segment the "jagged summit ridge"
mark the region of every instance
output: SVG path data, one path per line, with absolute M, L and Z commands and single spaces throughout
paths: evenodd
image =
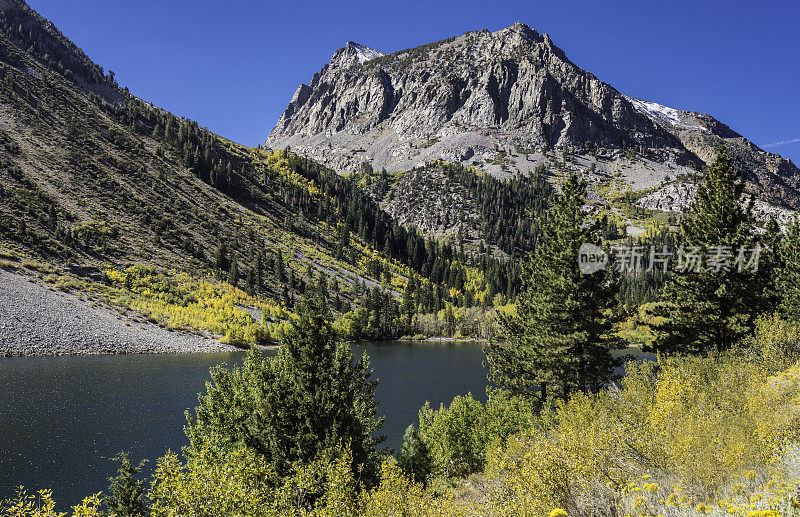
M 452 121 L 482 128 L 488 125 L 515 125 L 532 121 L 536 112 L 547 111 L 546 99 L 535 99 L 538 88 L 551 86 L 550 68 L 559 75 L 577 70 L 550 41 L 525 25 L 518 23 L 497 32 L 475 31 L 454 39 L 391 54 L 375 65 L 373 60 L 357 62 L 358 48 L 350 45 L 336 52 L 330 64 L 313 77 L 310 87 L 320 93 L 310 102 L 319 101 L 318 109 L 309 104 L 308 117 L 283 117 L 270 139 L 301 133 L 312 135 L 353 126 L 353 118 L 365 118 L 356 131 L 363 132 L 385 120 L 392 119 L 394 131 L 401 132 L 411 131 L 425 137 Z M 541 138 L 549 143 L 562 137 L 546 122 L 538 128 Z M 601 109 L 607 108 L 594 92 L 583 92 L 582 96 Z M 357 64 L 365 64 L 353 75 L 339 76 L 342 69 Z M 341 121 L 333 111 L 342 109 L 356 116 Z M 354 86 L 367 95 L 361 99 L 349 99 Z M 531 86 L 522 81 L 529 78 L 535 81 Z M 293 114 L 301 106 L 295 104 Z
M 678 177 L 688 177 L 711 161 L 719 146 L 727 143 L 740 168 L 748 175 L 752 189 L 777 203 L 800 208 L 800 171 L 789 161 L 762 150 L 709 115 L 675 109 L 625 95 L 570 61 L 549 36 L 520 22 L 493 32 L 483 29 L 422 46 L 384 55 L 353 43 L 335 52 L 332 62 L 321 69 L 308 85 L 301 85 L 267 139 L 269 148 L 291 148 L 340 171 L 353 171 L 368 161 L 374 169 L 407 170 L 436 159 L 477 167 L 499 177 L 532 171 L 540 163 L 552 163 L 568 152 L 572 169 L 585 172 L 594 183 L 620 176 L 634 190 L 657 187 Z
M 308 86 L 302 84 L 266 142 L 270 147 L 290 146 L 343 171 L 366 160 L 390 170 L 410 168 L 435 157 L 482 167 L 502 175 L 503 167 L 491 167 L 499 152 L 519 147 L 538 151 L 541 156 L 555 147 L 592 145 L 611 149 L 637 145 L 670 151 L 673 162 L 689 164 L 694 159 L 682 150 L 677 139 L 637 110 L 619 92 L 573 64 L 546 34 L 541 34 L 520 22 L 494 32 L 484 30 L 469 32 L 461 36 L 372 59 L 343 70 L 338 64 L 348 49 L 339 50 L 330 64 L 317 73 Z M 539 158 L 505 169 L 509 172 L 532 169 Z
M 343 48 L 336 50 L 330 62 L 330 66 L 341 68 L 349 68 L 349 67 L 362 64 L 376 58 L 384 56 L 385 54 L 363 45 L 350 41 Z

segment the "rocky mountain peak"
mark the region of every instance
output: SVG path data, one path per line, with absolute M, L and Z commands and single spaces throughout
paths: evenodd
M 777 203 L 800 207 L 800 171 L 789 161 L 765 152 L 708 115 L 671 108 L 625 95 L 570 61 L 549 36 L 520 22 L 493 32 L 484 29 L 387 55 L 352 42 L 335 52 L 332 61 L 315 75 L 309 85 L 301 85 L 265 143 L 270 148 L 291 148 L 342 172 L 355 170 L 368 162 L 375 170 L 408 170 L 439 159 L 477 168 L 499 177 L 532 172 L 539 164 L 554 165 L 570 155 L 571 167 L 598 183 L 621 177 L 632 190 L 653 189 L 678 177 L 690 177 L 713 159 L 719 146 L 726 143 L 756 190 Z
M 522 22 L 515 22 L 515 23 L 505 28 L 492 33 L 496 37 L 506 40 L 513 44 L 520 42 L 524 42 L 529 44 L 533 44 L 542 41 L 542 37 L 538 32 Z
M 520 21 L 517 21 L 511 25 L 504 29 L 504 30 L 508 31 L 512 31 L 524 34 L 529 34 L 538 35 L 535 30 L 531 29 L 528 25 Z
M 317 73 L 308 86 L 301 85 L 266 142 L 269 147 L 293 147 L 343 172 L 367 161 L 387 170 L 407 169 L 436 158 L 483 168 L 498 175 L 531 170 L 553 148 L 569 146 L 612 148 L 643 146 L 675 151 L 676 159 L 692 162 L 675 138 L 633 107 L 620 93 L 570 62 L 549 38 L 519 22 L 495 32 L 483 30 L 384 56 L 375 50 L 352 43 L 336 51 L 330 64 Z M 515 148 L 529 149 L 538 158 L 521 160 L 519 166 L 503 166 L 509 161 L 500 156 Z
M 329 64 L 329 68 L 344 69 L 359 65 L 374 59 L 386 55 L 378 51 L 352 41 L 349 41 L 344 47 L 335 51 Z

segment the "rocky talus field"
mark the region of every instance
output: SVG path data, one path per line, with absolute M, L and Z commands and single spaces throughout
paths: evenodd
M 124 316 L 117 311 L 48 287 L 29 277 L 0 270 L 0 356 L 63 355 L 84 355 L 110 353 L 123 354 L 213 352 L 234 351 L 234 347 L 222 344 L 218 340 L 167 330 L 154 324 Z

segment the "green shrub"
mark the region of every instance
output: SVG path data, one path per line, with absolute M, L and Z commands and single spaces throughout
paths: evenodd
M 117 238 L 119 233 L 118 229 L 107 221 L 85 221 L 75 224 L 72 228 L 72 233 L 75 238 L 85 246 L 97 248 L 103 248 L 107 247 L 111 240 Z
M 427 402 L 419 412 L 420 425 L 419 432 L 429 450 L 433 460 L 433 470 L 436 474 L 448 477 L 463 477 L 484 469 L 487 448 L 491 444 L 502 444 L 510 436 L 531 426 L 534 418 L 533 408 L 529 403 L 502 390 L 488 390 L 488 401 L 485 405 L 473 398 L 471 394 L 456 397 L 447 408 L 442 404 L 438 410 L 433 410 Z
M 119 464 L 117 476 L 109 479 L 109 489 L 110 495 L 103 499 L 104 505 L 110 510 L 111 514 L 120 517 L 144 517 L 148 513 L 143 499 L 144 491 L 144 482 L 138 476 L 144 467 L 145 461 L 140 462 L 137 467 L 132 464 L 127 453 L 122 452 L 112 459 Z

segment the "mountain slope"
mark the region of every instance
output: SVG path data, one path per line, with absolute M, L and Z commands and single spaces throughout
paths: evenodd
M 714 160 L 718 147 L 726 145 L 739 168 L 747 173 L 751 192 L 772 203 L 798 209 L 798 181 L 800 181 L 800 172 L 793 162 L 778 155 L 764 151 L 728 126 L 709 115 L 691 111 L 676 110 L 650 102 L 627 97 L 638 109 L 679 138 L 684 147 L 709 164 Z
M 231 342 L 250 343 L 280 336 L 280 324 L 310 286 L 328 296 L 344 335 L 355 339 L 398 337 L 402 331 L 441 330 L 439 311 L 482 305 L 481 318 L 496 300 L 502 304 L 516 295 L 520 267 L 506 256 L 474 255 L 450 242 L 437 242 L 398 223 L 352 181 L 318 163 L 289 152 L 247 148 L 212 133 L 195 122 L 175 116 L 127 93 L 53 26 L 19 0 L 0 0 L 0 268 L 30 270 L 59 287 L 89 291 L 109 302 L 131 308 L 168 327 L 227 336 Z M 339 57 L 345 67 L 380 56 L 376 52 L 355 45 Z M 410 328 L 415 313 L 433 313 L 419 327 Z M 397 300 L 401 295 L 406 306 L 402 323 Z
M 83 85 L 95 78 L 60 73 L 24 52 L 6 33 L 1 39 L 0 80 L 2 112 L 0 137 L 5 148 L 0 158 L 2 180 L 0 218 L 2 239 L 57 263 L 92 263 L 136 261 L 191 270 L 208 269 L 214 252 L 222 243 L 239 238 L 243 249 L 260 247 L 261 242 L 245 230 L 275 223 L 198 178 L 196 172 L 187 168 L 169 140 L 183 132 L 185 141 L 204 141 L 209 161 L 239 164 L 245 160 L 235 155 L 238 147 L 210 134 L 193 124 L 156 109 L 127 95 L 106 77 L 104 85 L 125 103 L 109 104 Z M 260 208 L 277 219 L 290 213 L 275 203 Z M 48 31 L 30 29 L 37 41 L 46 41 Z M 239 229 L 228 223 L 239 220 Z
M 499 177 L 534 170 L 537 165 L 556 163 L 562 158 L 597 182 L 620 172 L 632 190 L 656 187 L 670 179 L 689 174 L 707 164 L 721 143 L 729 144 L 752 189 L 776 203 L 797 208 L 799 204 L 800 171 L 789 161 L 763 151 L 710 116 L 674 110 L 628 97 L 571 62 L 546 34 L 540 34 L 520 22 L 496 32 L 482 30 L 424 46 L 366 60 L 343 60 L 353 45 L 338 50 L 329 64 L 314 76 L 309 85 L 301 85 L 266 141 L 268 147 L 293 149 L 340 171 L 352 170 L 363 163 L 389 171 L 406 170 L 436 159 L 477 167 Z
M 50 24 L 18 0 L 3 0 L 0 18 L 0 243 L 6 257 L 41 260 L 73 272 L 96 275 L 99 269 L 141 264 L 199 275 L 218 275 L 285 304 L 300 296 L 308 283 L 316 281 L 308 272 L 326 271 L 342 279 L 342 299 L 356 301 L 349 286 L 357 280 L 367 285 L 380 285 L 387 277 L 399 283 L 404 276 L 390 258 L 380 256 L 385 274 L 375 279 L 358 264 L 361 257 L 371 252 L 370 246 L 354 237 L 348 253 L 354 264 L 335 258 L 336 223 L 341 221 L 339 211 L 317 218 L 317 209 L 339 202 L 319 192 L 327 185 L 298 173 L 318 174 L 311 165 L 291 162 L 291 156 L 246 148 L 211 133 L 192 121 L 181 119 L 131 96 Z M 259 285 L 249 287 L 251 274 Z

